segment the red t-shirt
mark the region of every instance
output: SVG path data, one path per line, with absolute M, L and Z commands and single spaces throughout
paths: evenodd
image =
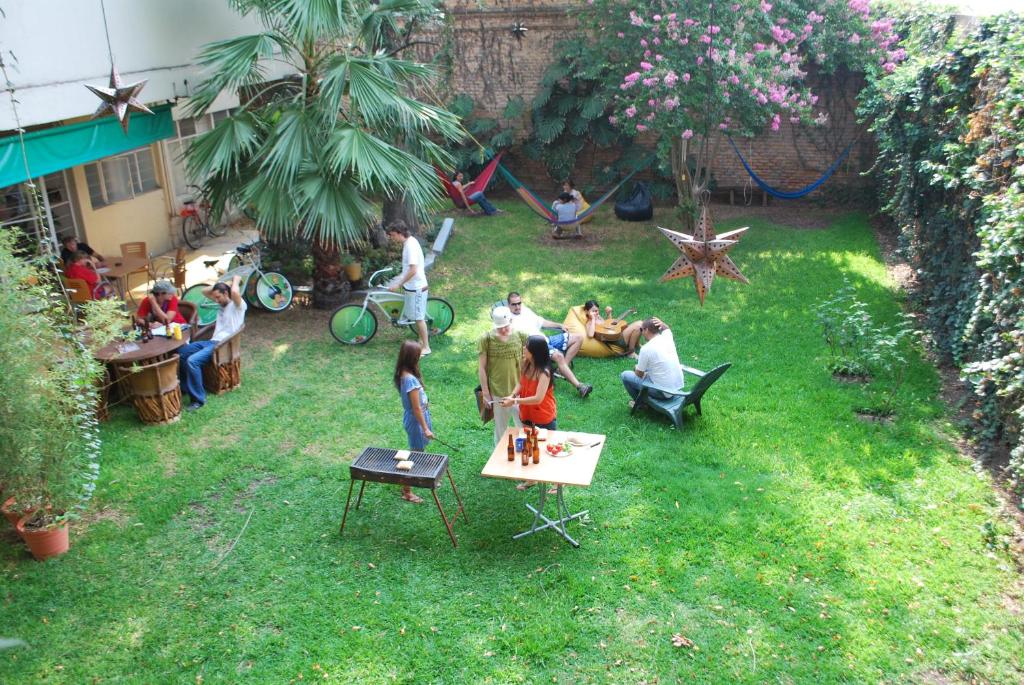
M 80 279 L 86 282 L 89 287 L 89 295 L 90 299 L 94 299 L 93 291 L 99 283 L 100 277 L 93 269 L 79 262 L 67 266 L 64 271 L 65 276 L 70 279 Z
M 553 392 L 553 378 L 549 378 L 549 384 L 544 396 L 539 404 L 519 404 L 520 419 L 524 422 L 528 421 L 536 425 L 544 425 L 548 424 L 556 419 L 556 404 Z M 523 374 L 520 379 L 520 397 L 530 398 L 536 394 L 539 378 L 533 381 Z
M 174 315 L 173 322 L 183 324 L 187 323 L 184 318 L 178 310 L 178 305 L 179 301 L 177 296 L 173 296 L 165 303 L 162 308 L 165 314 L 174 311 Z M 144 320 L 151 312 L 150 298 L 146 297 L 141 303 L 137 312 L 137 317 Z

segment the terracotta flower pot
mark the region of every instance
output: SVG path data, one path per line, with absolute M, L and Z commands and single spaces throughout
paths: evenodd
M 40 561 L 66 553 L 69 548 L 69 539 L 67 522 L 56 527 L 40 529 L 41 530 L 26 529 L 25 524 L 32 516 L 34 512 L 30 512 L 22 517 L 16 524 L 17 531 L 23 538 L 34 558 Z
M 14 527 L 23 514 L 14 510 L 15 504 L 15 497 L 12 496 L 6 499 L 0 506 L 0 510 L 9 523 Z

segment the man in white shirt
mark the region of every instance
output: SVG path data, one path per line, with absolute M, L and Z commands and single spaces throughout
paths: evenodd
M 203 407 L 207 398 L 202 376 L 202 368 L 211 358 L 217 344 L 231 337 L 243 327 L 247 305 L 240 292 L 240 276 L 235 275 L 230 283 L 218 282 L 203 291 L 203 295 L 212 300 L 219 305 L 213 336 L 210 340 L 193 342 L 179 349 L 179 376 L 182 392 L 190 395 L 192 400 L 187 409 L 193 411 Z
M 568 332 L 563 324 L 544 319 L 523 303 L 521 295 L 514 291 L 509 293 L 507 298 L 508 306 L 512 314 L 512 328 L 528 335 L 543 335 L 547 337 L 550 355 L 557 365 L 561 375 L 576 388 L 582 399 L 586 398 L 593 389 L 591 385 L 580 382 L 571 369 L 569 363 L 582 345 L 582 336 Z M 552 336 L 546 336 L 543 332 L 544 328 L 557 329 L 562 332 Z
M 641 333 L 646 342 L 641 348 L 635 370 L 622 371 L 621 379 L 631 398 L 630 407 L 636 398 L 645 379 L 649 379 L 652 384 L 671 390 L 680 390 L 685 383 L 671 331 L 659 318 L 651 318 L 644 321 L 641 328 Z M 650 389 L 652 396 L 666 398 L 670 396 L 657 390 Z
M 402 221 L 396 221 L 386 229 L 389 239 L 403 243 L 402 262 L 402 272 L 396 281 L 389 289 L 394 292 L 403 292 L 404 301 L 401 319 L 407 322 L 415 322 L 421 345 L 421 357 L 431 353 L 426 322 L 426 309 L 428 297 L 428 285 L 424 265 L 424 254 L 419 243 Z

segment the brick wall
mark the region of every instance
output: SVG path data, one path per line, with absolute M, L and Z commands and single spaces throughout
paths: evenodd
M 451 21 L 452 93 L 465 92 L 473 98 L 481 116 L 498 116 L 510 97 L 521 96 L 529 103 L 537 90 L 541 76 L 554 55 L 554 47 L 559 41 L 577 37 L 574 21 L 566 15 L 570 4 L 553 0 L 452 0 L 445 5 Z M 784 123 L 779 133 L 767 132 L 750 141 L 736 141 L 753 169 L 769 184 L 783 190 L 796 190 L 814 181 L 836 159 L 843 148 L 858 135 L 860 129 L 854 119 L 854 97 L 861 84 L 857 78 L 846 74 L 827 80 L 813 79 L 820 104 L 829 114 L 829 126 L 813 130 Z M 875 155 L 871 137 L 862 135 L 846 161 L 818 194 L 840 195 L 866 183 L 858 174 L 871 166 Z M 721 188 L 743 188 L 749 177 L 727 143 L 722 140 L 715 164 L 715 176 Z M 516 176 L 539 190 L 557 186 L 558 179 L 550 179 L 543 164 L 517 154 L 514 159 Z M 584 186 L 595 163 L 615 155 L 585 149 L 578 157 L 577 184 Z M 418 45 L 416 59 L 430 61 L 439 49 L 435 46 Z M 511 29 L 517 21 L 529 29 L 521 40 L 514 36 Z M 529 125 L 528 114 L 515 124 L 523 128 Z M 441 42 L 441 35 L 434 34 L 429 39 Z

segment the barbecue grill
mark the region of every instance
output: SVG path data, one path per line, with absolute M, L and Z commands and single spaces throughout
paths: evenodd
M 399 450 L 377 447 L 367 447 L 350 465 L 350 486 L 339 534 L 343 533 L 349 509 L 354 483 L 359 480 L 361 484 L 355 508 L 359 510 L 366 482 L 375 482 L 430 489 L 433 498 L 454 546 L 458 546 L 452 527 L 461 511 L 464 521 L 469 522 L 456 486 L 448 468 L 448 455 L 411 451 L 408 459 L 415 463 L 410 471 L 401 471 L 397 469 L 398 461 L 394 458 Z M 436 492 L 438 486 L 445 475 L 452 486 L 458 506 L 456 512 L 450 522 L 446 516 Z

